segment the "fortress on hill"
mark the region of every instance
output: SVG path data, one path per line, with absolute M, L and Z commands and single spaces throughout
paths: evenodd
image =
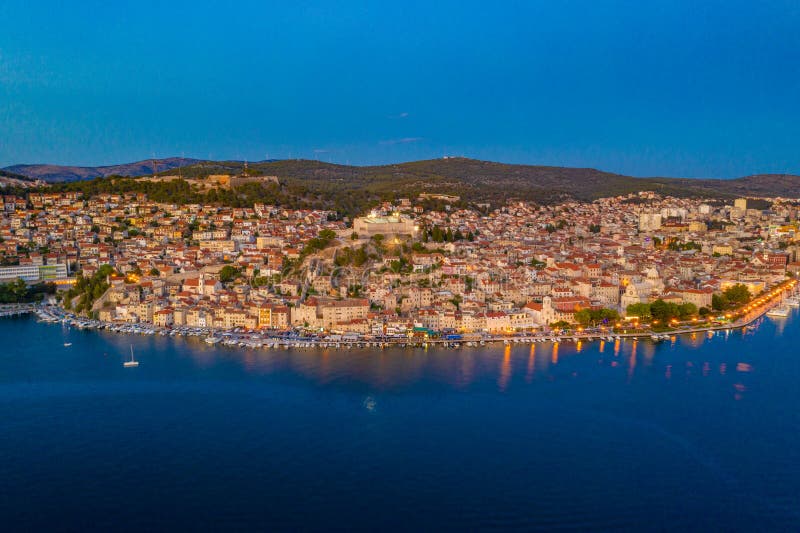
M 238 176 L 224 175 L 209 175 L 206 181 L 217 186 L 225 188 L 234 188 L 249 183 L 272 183 L 279 184 L 278 176 L 250 176 L 242 175 Z

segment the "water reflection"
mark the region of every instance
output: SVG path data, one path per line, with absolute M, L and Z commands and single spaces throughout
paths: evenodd
M 628 371 L 627 373 L 629 383 L 636 367 L 636 352 L 639 342 L 638 340 L 633 340 L 630 355 L 628 361 Z
M 467 387 L 473 380 L 475 368 L 475 360 L 471 353 L 466 353 L 465 356 L 460 358 L 461 363 L 459 376 L 456 382 L 456 386 L 460 388 Z
M 616 375 L 629 384 L 656 376 L 664 382 L 670 382 L 679 368 L 682 380 L 702 378 L 756 379 L 756 358 L 765 351 L 757 346 L 777 333 L 787 321 L 761 320 L 746 328 L 690 335 L 671 335 L 668 341 L 654 342 L 649 339 L 616 339 L 612 342 L 598 340 L 576 342 L 569 340 L 557 343 L 493 345 L 447 349 L 432 347 L 329 349 L 331 348 L 249 349 L 209 346 L 199 339 L 127 336 L 101 332 L 64 331 L 63 335 L 76 343 L 73 352 L 83 339 L 95 339 L 98 346 L 91 351 L 95 356 L 121 361 L 132 343 L 142 364 L 139 373 L 146 373 L 149 365 L 160 364 L 166 366 L 169 360 L 187 360 L 198 373 L 214 368 L 233 367 L 258 379 L 270 377 L 300 379 L 329 387 L 358 387 L 377 390 L 400 390 L 414 387 L 444 385 L 461 390 L 488 386 L 495 391 L 510 392 L 516 383 L 529 386 L 575 378 L 577 382 L 591 378 L 613 379 Z M 750 393 L 749 387 L 736 394 Z
M 511 377 L 511 346 L 507 345 L 504 350 L 498 383 L 498 387 L 501 392 L 505 391 Z
M 536 345 L 532 343 L 530 350 L 528 358 L 528 362 L 526 374 L 526 383 L 531 383 L 534 375 L 535 369 L 536 349 Z

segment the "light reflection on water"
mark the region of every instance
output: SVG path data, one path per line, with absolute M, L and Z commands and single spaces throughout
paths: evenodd
M 321 386 L 346 386 L 355 383 L 377 390 L 404 389 L 420 383 L 437 383 L 465 391 L 475 384 L 493 380 L 497 391 L 502 392 L 527 384 L 558 381 L 586 373 L 585 361 L 596 360 L 596 366 L 611 371 L 605 378 L 610 379 L 618 372 L 630 384 L 658 373 L 666 381 L 674 379 L 676 370 L 674 356 L 680 358 L 681 374 L 692 375 L 698 368 L 702 377 L 711 376 L 711 367 L 717 367 L 719 375 L 727 375 L 729 364 L 746 373 L 756 373 L 759 364 L 747 346 L 748 340 L 780 336 L 786 322 L 762 321 L 745 329 L 686 335 L 673 335 L 667 340 L 656 342 L 646 339 L 615 339 L 610 352 L 606 348 L 609 343 L 602 340 L 572 342 L 500 345 L 451 349 L 432 347 L 353 348 L 349 349 L 318 348 L 258 349 L 206 345 L 201 339 L 187 338 L 124 336 L 106 332 L 83 332 L 55 326 L 39 326 L 61 335 L 59 340 L 74 342 L 73 352 L 79 352 L 86 342 L 90 345 L 89 353 L 109 361 L 109 365 L 124 356 L 131 343 L 140 361 L 142 374 L 149 368 L 172 364 L 162 354 L 169 353 L 193 364 L 196 369 L 212 371 L 221 367 L 238 367 L 247 374 L 261 377 L 290 374 Z M 719 348 L 732 342 L 737 344 L 738 350 L 721 352 Z
M 603 340 L 571 342 L 503 345 L 449 349 L 434 347 L 351 348 L 347 349 L 319 348 L 257 349 L 206 345 L 200 339 L 123 337 L 105 332 L 71 332 L 72 339 L 77 335 L 97 335 L 117 347 L 117 354 L 124 353 L 124 343 L 132 342 L 142 366 L 148 366 L 148 352 L 157 353 L 177 346 L 179 356 L 189 359 L 200 369 L 212 369 L 222 364 L 240 366 L 245 372 L 254 376 L 265 376 L 289 372 L 319 385 L 335 386 L 342 383 L 359 383 L 377 390 L 402 389 L 423 381 L 440 383 L 458 389 L 467 389 L 476 382 L 481 382 L 494 373 L 497 391 L 504 392 L 511 387 L 543 381 L 551 382 L 573 376 L 580 361 L 595 358 L 598 365 L 623 373 L 628 383 L 635 382 L 637 375 L 652 375 L 653 369 L 667 380 L 673 379 L 675 369 L 670 355 L 699 352 L 698 356 L 719 356 L 709 347 L 727 343 L 734 339 L 741 343 L 758 333 L 758 325 L 745 330 L 712 332 L 708 334 L 673 335 L 667 340 L 656 342 L 646 339 L 617 339 L 612 342 L 613 352 L 606 352 L 608 342 Z M 693 358 L 681 363 L 683 373 L 690 376 L 695 368 L 700 368 L 702 377 L 709 377 L 712 364 L 718 367 L 718 375 L 725 375 L 730 363 L 742 371 L 753 372 L 758 363 L 750 359 L 739 361 L 716 361 Z M 783 324 L 775 326 L 776 333 Z

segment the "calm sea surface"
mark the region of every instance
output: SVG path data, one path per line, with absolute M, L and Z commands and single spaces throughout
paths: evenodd
M 209 347 L 200 341 L 83 331 L 38 323 L 31 318 L 0 320 L 0 520 L 4 531 L 33 530 L 383 530 L 793 530 L 800 530 L 800 317 L 763 320 L 755 330 L 682 337 L 655 345 L 651 341 L 443 349 L 258 350 Z M 141 366 L 122 368 L 132 344 Z

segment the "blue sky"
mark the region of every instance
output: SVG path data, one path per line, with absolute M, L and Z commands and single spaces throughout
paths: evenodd
M 456 155 L 507 162 L 590 167 L 634 175 L 729 177 L 761 172 L 800 172 L 800 1 L 696 1 L 358 2 L 211 2 L 40 2 L 5 0 L 0 5 L 0 165 L 40 162 L 95 165 L 177 155 L 216 159 L 313 158 L 340 163 L 373 164 Z

